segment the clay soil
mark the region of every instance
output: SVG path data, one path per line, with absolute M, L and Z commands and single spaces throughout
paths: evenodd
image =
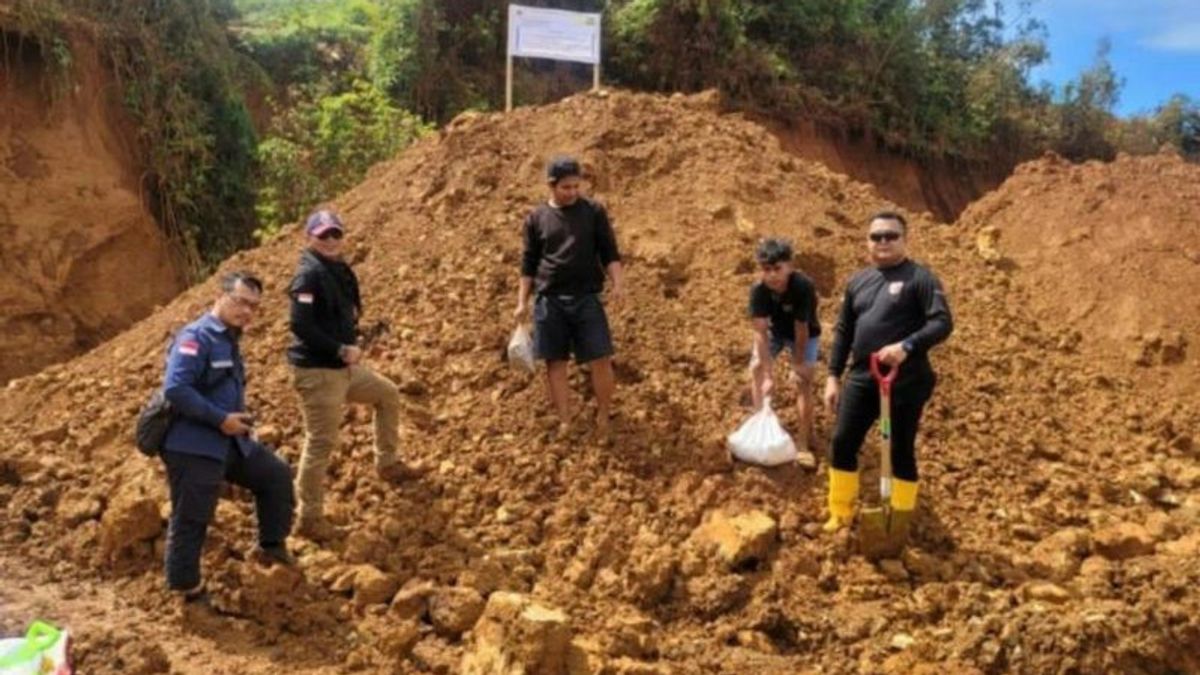
M 516 591 L 565 613 L 584 672 L 639 673 L 953 672 L 1200 673 L 1200 481 L 1197 388 L 1186 382 L 1187 357 L 1114 358 L 1092 335 L 1124 301 L 1103 275 L 1054 276 L 1063 255 L 1037 258 L 1049 243 L 1071 237 L 1090 200 L 1060 197 L 1106 181 L 1097 209 L 1149 217 L 1137 227 L 1196 222 L 1195 169 L 1166 156 L 1078 168 L 1047 159 L 1027 166 L 956 225 L 912 216 L 912 252 L 941 276 L 955 312 L 956 332 L 934 355 L 940 379 L 921 437 L 922 509 L 912 545 L 901 559 L 872 563 L 857 554 L 853 534 L 823 535 L 825 475 L 790 466 L 767 470 L 730 462 L 723 441 L 747 413 L 738 405 L 750 343 L 744 307 L 755 272 L 750 255 L 755 238 L 770 233 L 791 237 L 822 296 L 825 348 L 846 278 L 862 264 L 864 219 L 886 203 L 870 187 L 790 155 L 769 132 L 735 115 L 721 115 L 710 95 L 662 97 L 614 92 L 504 114 L 463 115 L 337 200 L 366 299 L 364 326 L 378 333 L 368 360 L 398 383 L 404 396 L 404 453 L 437 468 L 419 481 L 388 488 L 372 474 L 369 412 L 349 409 L 329 478 L 329 511 L 349 534 L 329 548 L 296 538 L 299 572 L 252 565 L 253 507 L 240 492 L 221 503 L 204 558 L 215 610 L 181 610 L 162 591 L 161 557 L 166 503 L 162 466 L 139 455 L 129 441 L 133 416 L 160 379 L 166 336 L 205 309 L 217 292 L 211 279 L 87 355 L 11 383 L 0 394 L 0 631 L 14 633 L 36 614 L 75 630 L 81 673 L 457 672 L 482 642 L 455 618 L 498 591 Z M 615 443 L 602 448 L 584 434 L 554 441 L 540 381 L 509 368 L 500 357 L 512 326 L 522 216 L 542 196 L 541 167 L 557 151 L 579 154 L 614 218 L 628 269 L 628 296 L 609 311 L 619 351 Z M 295 464 L 304 434 L 283 351 L 288 340 L 286 286 L 301 244 L 294 233 L 229 260 L 222 269 L 251 268 L 267 281 L 265 310 L 243 340 L 261 436 Z M 1150 249 L 1121 249 L 1123 264 L 1142 271 L 1136 297 L 1155 299 L 1137 326 L 1188 320 L 1195 238 L 1163 236 Z M 701 525 L 717 511 L 736 518 L 757 511 L 775 525 L 751 554 L 730 563 L 705 544 Z M 876 451 L 873 438 L 864 449 L 864 499 L 871 499 Z M 452 609 L 412 611 L 406 599 L 429 592 Z M 1065 293 L 1096 305 L 1082 320 L 1052 295 Z M 786 386 L 777 406 L 786 426 L 795 427 L 794 390 Z M 1095 234 L 1076 245 L 1099 254 L 1124 240 Z M 573 378 L 577 406 L 588 414 L 586 376 Z M 822 410 L 817 435 L 826 444 L 831 418 Z

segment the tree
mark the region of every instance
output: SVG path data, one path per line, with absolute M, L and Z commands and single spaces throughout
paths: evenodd
M 1115 155 L 1115 149 L 1108 138 L 1109 127 L 1114 123 L 1112 111 L 1118 101 L 1123 82 L 1116 74 L 1108 58 L 1111 48 L 1111 40 L 1106 37 L 1099 42 L 1093 65 L 1079 75 L 1077 79 L 1065 85 L 1058 109 L 1059 126 L 1057 136 L 1056 150 L 1065 157 L 1077 161 L 1091 158 L 1112 159 Z

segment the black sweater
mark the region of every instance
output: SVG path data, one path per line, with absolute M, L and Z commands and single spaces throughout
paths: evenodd
M 357 279 L 352 269 L 344 262 L 325 258 L 307 248 L 301 256 L 297 272 L 288 288 L 291 300 L 290 323 L 293 339 L 287 353 L 289 363 L 297 367 L 314 368 L 346 368 L 338 353 L 342 346 L 355 344 L 358 318 L 361 312 L 361 300 Z
M 558 208 L 545 204 L 540 205 L 526 219 L 523 232 L 524 250 L 521 269 L 522 276 L 534 278 L 536 293 L 550 295 L 578 295 L 602 292 L 606 266 L 620 258 L 613 229 L 603 206 L 586 198 L 580 198 L 570 206 Z
M 831 375 L 841 376 L 849 359 L 854 370 L 867 367 L 871 353 L 896 342 L 910 341 L 913 348 L 901 372 L 929 370 L 928 351 L 951 334 L 953 327 L 952 316 L 939 280 L 926 268 L 910 260 L 906 260 L 898 265 L 888 268 L 866 268 L 852 277 L 846 289 L 839 318 L 835 328 L 829 366 Z

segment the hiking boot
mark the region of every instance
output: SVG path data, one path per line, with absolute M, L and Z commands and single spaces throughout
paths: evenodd
M 382 466 L 377 467 L 377 473 L 381 480 L 395 484 L 418 479 L 425 475 L 429 469 L 423 465 L 419 464 L 407 464 L 396 460 L 395 462 Z
M 284 544 L 264 545 L 260 544 L 253 549 L 250 556 L 253 561 L 257 563 L 268 567 L 277 564 L 287 567 L 294 567 L 297 563 L 296 559 L 289 552 Z
M 316 517 L 300 518 L 297 523 L 294 532 L 297 535 L 319 543 L 328 542 L 340 538 L 342 531 L 322 516 Z
M 184 605 L 208 605 L 210 602 L 210 597 L 205 583 L 201 582 L 195 588 L 184 590 L 172 590 L 172 594 L 179 598 Z

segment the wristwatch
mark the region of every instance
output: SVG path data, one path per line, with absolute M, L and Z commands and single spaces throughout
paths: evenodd
M 915 348 L 915 345 L 912 340 L 908 339 L 902 341 L 901 345 L 905 353 L 912 353 Z

